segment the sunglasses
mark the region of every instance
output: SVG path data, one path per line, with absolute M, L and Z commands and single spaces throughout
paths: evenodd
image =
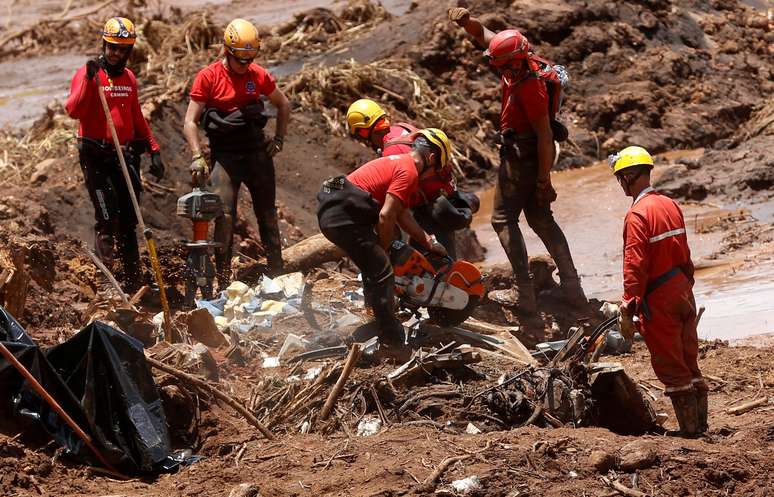
M 229 48 L 228 53 L 239 63 L 245 65 L 250 64 L 256 58 L 257 54 L 257 49 L 251 49 Z

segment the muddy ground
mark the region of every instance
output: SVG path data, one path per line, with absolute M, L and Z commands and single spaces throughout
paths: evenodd
M 194 450 L 208 458 L 175 474 L 123 482 L 88 474 L 82 466 L 54 456 L 56 447 L 5 428 L 0 440 L 1 495 L 186 495 L 225 496 L 239 483 L 255 483 L 263 495 L 400 495 L 412 492 L 444 458 L 486 449 L 449 468 L 438 485 L 475 474 L 484 482 L 477 495 L 612 495 L 599 476 L 615 477 L 651 495 L 767 495 L 773 485 L 768 467 L 774 434 L 770 406 L 736 417 L 725 413 L 726 407 L 774 393 L 772 350 L 704 343 L 702 368 L 715 378 L 710 398 L 710 435 L 692 442 L 657 435 L 622 437 L 601 428 L 499 428 L 476 435 L 464 434 L 464 418 L 450 404 L 435 416 L 444 428 L 396 424 L 369 438 L 348 436 L 344 430 L 300 435 L 297 427 L 283 426 L 278 442 L 269 443 L 227 408 L 205 400 Z M 720 219 L 701 227 L 715 241 L 706 254 L 708 271 L 718 288 L 743 266 L 770 267 L 772 258 L 774 127 L 766 97 L 774 88 L 774 31 L 771 16 L 753 2 L 665 0 L 643 2 L 480 0 L 464 2 L 494 30 L 513 25 L 523 30 L 541 54 L 567 66 L 573 78 L 562 115 L 572 134 L 562 149 L 558 170 L 589 166 L 625 144 L 636 143 L 662 154 L 658 187 L 692 205 L 746 210 L 748 214 Z M 188 191 L 188 153 L 180 133 L 186 88 L 196 70 L 216 56 L 219 33 L 227 19 L 240 14 L 263 25 L 265 60 L 292 96 L 293 118 L 283 153 L 277 158 L 277 181 L 283 243 L 289 245 L 317 231 L 313 198 L 324 177 L 355 168 L 373 154 L 346 137 L 336 125 L 350 101 L 364 94 L 380 100 L 397 118 L 447 128 L 460 149 L 458 179 L 466 189 L 488 188 L 497 165 L 491 139 L 499 112 L 498 82 L 482 65 L 480 53 L 444 16 L 444 2 L 384 2 L 385 10 L 362 2 L 337 2 L 335 12 L 317 10 L 290 17 L 298 9 L 324 7 L 326 2 L 293 1 L 266 7 L 243 1 L 211 2 L 205 15 L 201 2 L 192 0 L 169 5 L 139 2 L 122 3 L 118 10 L 149 22 L 143 26 L 159 53 L 139 50 L 134 64 L 143 88 L 157 92 L 144 101 L 169 170 L 165 180 L 146 182 L 142 213 L 160 241 L 166 280 L 179 288 L 182 260 L 175 241 L 189 235 L 190 226 L 173 214 L 176 197 Z M 77 125 L 63 117 L 60 105 L 42 109 L 51 94 L 63 100 L 71 72 L 97 49 L 92 37 L 107 9 L 67 23 L 58 22 L 63 7 L 55 2 L 7 2 L 5 22 L 0 22 L 0 64 L 9 69 L 10 81 L 0 84 L 0 113 L 19 106 L 2 136 L 0 160 L 0 248 L 26 246 L 32 276 L 25 311 L 16 317 L 42 345 L 57 343 L 87 323 L 105 301 L 106 282 L 88 260 L 81 244 L 91 245 L 92 210 L 85 191 L 72 138 Z M 599 323 L 598 302 L 578 312 L 566 309 L 547 292 L 541 300 L 541 318 L 529 323 L 486 301 L 476 315 L 497 323 L 522 326 L 519 337 L 525 344 L 565 337 L 571 325 Z M 312 66 L 337 67 L 351 58 L 354 70 L 371 62 L 407 70 L 426 91 L 420 96 L 399 77 L 376 81 L 366 79 L 324 91 Z M 288 370 L 263 370 L 258 355 L 236 367 L 216 351 L 223 385 L 245 400 L 260 381 L 287 376 Z M 644 347 L 638 343 L 633 354 L 621 358 L 628 372 L 655 395 L 657 410 L 672 414 L 668 402 L 658 390 Z M 263 254 L 246 194 L 240 204 L 242 220 L 238 241 L 243 264 Z M 617 268 L 584 269 L 600 241 L 589 240 L 589 257 L 578 261 L 590 294 L 617 286 Z M 601 450 L 619 458 L 637 450 L 655 453 L 641 469 L 594 468 L 590 453 Z M 286 333 L 312 333 L 306 324 L 292 320 L 275 326 L 263 341 L 267 352 L 276 352 Z M 508 364 L 481 368 L 486 377 L 470 383 L 471 389 L 491 384 Z M 773 288 L 743 279 L 740 300 L 744 304 L 750 291 L 774 292 Z M 615 259 L 620 241 L 611 235 L 605 239 L 605 258 Z M 95 4 L 75 1 L 66 16 L 77 16 Z M 675 149 L 702 149 L 698 154 L 669 158 Z M 504 285 L 508 277 L 489 269 L 494 285 Z M 396 366 L 388 361 L 365 376 Z M 583 188 L 583 177 L 566 188 Z M 39 96 L 27 107 L 29 91 Z M 578 219 L 577 231 L 591 231 Z M 45 19 L 38 29 L 24 30 Z M 51 71 L 39 78 L 41 66 Z

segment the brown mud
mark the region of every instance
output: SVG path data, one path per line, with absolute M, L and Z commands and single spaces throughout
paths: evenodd
M 698 273 L 697 298 L 709 304 L 699 330 L 705 338 L 738 337 L 774 330 L 771 303 L 773 291 L 772 122 L 765 98 L 774 88 L 772 22 L 759 2 L 668 0 L 607 2 L 601 0 L 557 2 L 475 0 L 466 3 L 494 29 L 512 25 L 524 30 L 538 52 L 568 67 L 573 79 L 562 115 L 572 134 L 559 162 L 555 180 L 560 199 L 553 207 L 569 238 L 589 295 L 614 300 L 620 287 L 620 223 L 628 204 L 599 160 L 625 144 L 636 143 L 660 153 L 658 187 L 684 201 Z M 739 416 L 726 414 L 727 407 L 774 394 L 774 364 L 770 336 L 750 339 L 758 348 L 703 342 L 700 364 L 712 378 L 709 437 L 691 441 L 655 435 L 627 438 L 601 428 L 494 428 L 480 422 L 484 434 L 464 434 L 467 415 L 455 403 L 440 403 L 422 426 L 394 423 L 371 438 L 351 436 L 351 416 L 325 433 L 299 434 L 299 426 L 280 422 L 276 442 L 269 442 L 226 407 L 203 397 L 194 451 L 208 458 L 175 474 L 123 482 L 89 473 L 83 467 L 59 457 L 54 446 L 12 429 L 0 436 L 0 495 L 228 496 L 237 484 L 254 483 L 263 495 L 422 495 L 417 486 L 448 456 L 471 456 L 449 467 L 439 480 L 442 493 L 450 481 L 478 474 L 484 486 L 471 495 L 615 495 L 599 478 L 604 475 L 651 495 L 768 495 L 773 484 L 769 465 L 774 435 L 770 405 Z M 188 152 L 180 133 L 186 90 L 197 69 L 216 57 L 221 27 L 230 17 L 243 16 L 261 24 L 266 40 L 263 60 L 274 66 L 284 88 L 294 83 L 292 122 L 283 153 L 277 158 L 278 194 L 284 245 L 316 233 L 315 195 L 324 177 L 351 170 L 373 154 L 344 135 L 340 119 L 355 94 L 376 98 L 397 118 L 449 129 L 459 150 L 459 179 L 464 188 L 487 190 L 498 160 L 491 140 L 499 112 L 498 82 L 481 64 L 480 52 L 446 19 L 444 2 L 382 2 L 387 13 L 353 22 L 341 14 L 343 8 L 363 8 L 363 2 L 266 2 L 185 0 L 175 5 L 118 1 L 113 8 L 138 20 L 155 51 L 138 48 L 135 61 L 145 107 L 167 163 L 168 177 L 157 183 L 147 176 L 142 210 L 160 242 L 166 280 L 179 289 L 182 260 L 175 241 L 189 235 L 190 225 L 174 216 L 175 198 L 188 191 Z M 112 306 L 106 283 L 85 254 L 81 244 L 91 245 L 92 210 L 83 185 L 73 141 L 76 125 L 54 104 L 28 127 L 44 94 L 62 100 L 76 66 L 97 52 L 95 37 L 107 10 L 65 24 L 57 20 L 64 6 L 55 2 L 13 1 L 13 22 L 0 17 L 0 66 L 15 70 L 0 85 L 0 122 L 14 125 L 0 136 L 0 249 L 15 245 L 31 248 L 27 263 L 41 274 L 33 275 L 24 312 L 16 316 L 34 338 L 46 346 L 61 341 Z M 564 337 L 571 325 L 599 323 L 599 301 L 575 313 L 547 294 L 537 323 L 526 322 L 488 301 L 477 315 L 502 324 L 519 325 L 524 343 Z M 289 368 L 261 369 L 262 357 L 254 351 L 243 365 L 234 365 L 216 350 L 222 387 L 246 402 L 261 388 L 286 382 Z M 365 78 L 341 92 L 331 92 L 316 76 L 325 69 L 347 67 L 362 75 L 364 65 L 376 61 L 404 76 L 410 74 L 425 91 L 421 97 L 399 77 L 377 81 Z M 676 427 L 669 403 L 657 386 L 644 345 L 637 344 L 632 354 L 620 357 L 628 373 L 654 395 L 657 411 L 670 413 L 666 428 Z M 243 219 L 237 240 L 243 256 L 260 259 L 262 252 L 246 192 L 239 207 Z M 305 320 L 285 320 L 257 339 L 256 349 L 275 354 L 287 333 L 314 334 Z M 320 276 L 317 303 L 340 303 L 342 290 L 357 285 L 329 267 L 330 278 Z M 464 388 L 487 387 L 512 366 L 487 362 L 472 367 L 482 374 Z M 502 260 L 499 245 L 486 233 L 486 213 L 479 214 L 478 234 L 492 261 Z M 372 379 L 398 364 L 387 361 L 371 370 L 358 370 L 358 379 Z M 508 285 L 507 270 L 486 272 L 491 285 Z M 69 70 L 45 64 L 52 55 L 73 63 Z M 67 15 L 72 17 L 95 4 L 76 0 Z M 634 453 L 647 455 L 634 468 L 621 462 Z M 544 252 L 525 228 L 532 256 Z M 43 20 L 40 26 L 6 42 L 7 36 Z M 40 65 L 51 68 L 50 79 L 36 77 Z M 318 8 L 296 17 L 297 8 Z M 336 29 L 323 29 L 333 16 Z

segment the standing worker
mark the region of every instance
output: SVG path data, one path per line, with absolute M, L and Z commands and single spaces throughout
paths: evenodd
M 456 258 L 454 231 L 468 227 L 479 206 L 479 199 L 475 194 L 463 192 L 456 189 L 450 167 L 447 167 L 423 179 L 418 190 L 414 193 L 409 201 L 409 205 L 416 220 L 425 231 L 437 236 L 438 241 L 445 247 L 452 258 Z M 410 153 L 412 144 L 419 131 L 413 124 L 400 122 L 393 124 L 382 107 L 371 99 L 359 99 L 349 106 L 346 117 L 350 135 L 369 146 L 382 157 Z
M 275 171 L 273 157 L 282 150 L 290 113 L 290 106 L 286 97 L 276 84 L 274 77 L 264 68 L 253 62 L 260 47 L 259 35 L 254 25 L 243 19 L 235 19 L 225 29 L 223 57 L 200 71 L 197 75 L 190 92 L 191 99 L 186 113 L 183 131 L 192 153 L 191 173 L 196 184 L 208 176 L 213 191 L 222 198 L 225 213 L 215 221 L 215 240 L 222 243 L 215 256 L 217 277 L 220 288 L 225 288 L 229 284 L 233 237 L 233 227 L 236 220 L 239 187 L 244 183 L 250 193 L 262 243 L 266 253 L 269 273 L 276 274 L 282 270 L 283 263 L 276 205 Z M 261 97 L 265 95 L 278 112 L 274 138 L 267 140 L 263 129 L 267 122 Z M 211 171 L 203 155 L 197 129 L 200 124 L 209 139 Z
M 107 264 L 114 262 L 116 251 L 120 254 L 123 270 L 121 277 L 125 292 L 132 294 L 142 286 L 142 273 L 136 232 L 137 220 L 126 183 L 99 96 L 98 85 L 102 85 L 118 138 L 121 144 L 134 191 L 139 199 L 142 190 L 140 178 L 140 157 L 147 149 L 151 156 L 150 172 L 159 179 L 163 178 L 165 169 L 160 154 L 160 148 L 142 114 L 138 98 L 136 76 L 126 66 L 136 40 L 135 28 L 131 20 L 114 16 L 105 23 L 102 33 L 102 54 L 95 59 L 90 60 L 78 70 L 72 80 L 70 94 L 64 106 L 71 117 L 80 121 L 78 144 L 80 163 L 86 185 L 95 213 L 95 252 Z
M 639 316 L 640 329 L 650 353 L 652 366 L 657 377 L 666 386 L 665 393 L 671 399 L 679 425 L 681 435 L 691 437 L 705 432 L 708 427 L 707 386 L 698 367 L 698 341 L 696 325 L 697 314 L 693 292 L 694 268 L 690 255 L 682 212 L 675 201 L 655 191 L 650 184 L 650 173 L 654 164 L 651 155 L 642 147 L 630 146 L 609 158 L 610 166 L 624 193 L 634 201 L 625 218 L 623 234 L 624 244 L 623 264 L 624 292 L 619 321 L 622 335 L 630 340 L 636 331 L 633 316 Z
M 516 305 L 523 314 L 533 314 L 537 311 L 534 285 L 529 270 L 527 251 L 518 220 L 522 210 L 528 223 L 544 244 L 557 265 L 563 299 L 575 307 L 580 307 L 587 303 L 565 236 L 555 220 L 550 205 L 556 198 L 556 193 L 551 183 L 550 172 L 555 159 L 554 130 L 567 132 L 561 125 L 553 127 L 550 109 L 556 112 L 560 97 L 550 97 L 546 84 L 538 74 L 539 66 L 525 37 L 518 30 L 508 29 L 496 34 L 485 27 L 464 8 L 449 9 L 449 18 L 463 28 L 482 46 L 488 46 L 485 55 L 491 68 L 500 75 L 502 87 L 502 104 L 500 120 L 500 165 L 491 222 L 510 261 L 515 279 L 515 288 L 490 292 L 489 298 L 507 305 Z
M 413 141 L 411 153 L 384 157 L 368 162 L 347 176 L 340 176 L 326 180 L 318 194 L 318 221 L 323 235 L 346 253 L 361 271 L 366 304 L 372 308 L 379 333 L 383 340 L 392 343 L 402 343 L 405 338 L 402 323 L 395 317 L 394 300 L 394 275 L 387 251 L 393 240 L 395 225 L 399 226 L 415 241 L 431 252 L 442 256 L 446 255 L 446 250 L 433 236 L 429 235 L 417 224 L 408 208 L 410 198 L 417 190 L 422 179 L 447 167 L 451 149 L 450 141 L 442 131 L 435 129 L 426 129 Z

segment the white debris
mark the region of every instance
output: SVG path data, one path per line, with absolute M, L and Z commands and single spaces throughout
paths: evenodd
M 362 318 L 346 310 L 343 315 L 336 320 L 334 324 L 334 328 L 338 329 L 339 328 L 345 327 L 362 324 L 363 322 Z
M 227 287 L 226 291 L 226 295 L 229 300 L 233 300 L 237 299 L 246 293 L 249 289 L 248 285 L 240 281 L 234 281 Z
M 290 353 L 295 352 L 305 352 L 310 344 L 311 343 L 307 340 L 292 333 L 287 335 L 279 352 L 277 357 L 280 361 Z
M 313 368 L 312 368 L 305 373 L 303 377 L 304 380 L 310 381 L 316 379 L 322 371 L 322 366 L 319 367 Z
M 460 480 L 456 480 L 451 483 L 451 488 L 457 493 L 462 495 L 466 495 L 471 492 L 482 489 L 482 485 L 479 476 L 475 475 Z
M 480 434 L 481 430 L 477 428 L 474 424 L 470 423 L 469 422 L 466 428 L 466 433 L 471 434 Z
M 569 473 L 568 473 L 571 478 L 576 478 L 578 477 L 578 473 L 574 471 L 569 471 Z
M 308 434 L 310 429 L 310 425 L 309 421 L 304 421 L 301 426 L 300 431 L 300 433 L 304 434 Z
M 376 434 L 380 431 L 382 424 L 381 419 L 377 417 L 369 416 L 365 416 L 359 423 L 357 427 L 357 436 L 371 436 Z
M 618 316 L 620 311 L 619 309 L 619 305 L 612 303 L 608 302 L 604 302 L 602 306 L 600 307 L 599 311 L 603 313 L 604 317 L 608 319 L 614 316 Z
M 273 279 L 266 276 L 263 276 L 261 280 L 260 287 L 260 293 L 263 295 L 274 295 L 282 293 L 282 287 L 278 284 Z
M 262 368 L 274 368 L 279 366 L 280 362 L 278 357 L 266 357 L 264 360 Z
M 302 296 L 304 289 L 304 278 L 302 272 L 294 272 L 296 273 L 285 274 L 277 277 L 273 282 L 280 288 L 286 299 L 300 298 Z

